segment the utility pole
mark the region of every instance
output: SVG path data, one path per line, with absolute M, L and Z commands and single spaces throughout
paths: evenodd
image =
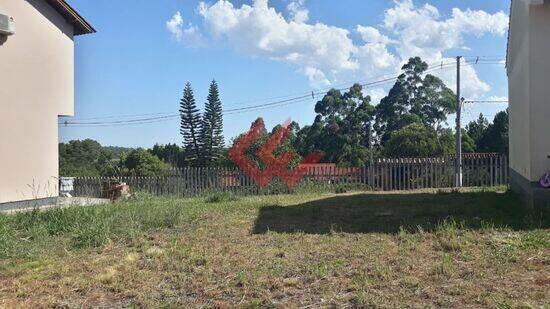
M 373 161 L 373 151 L 372 134 L 372 121 L 368 126 L 368 134 L 369 152 L 369 162 L 372 167 Z
M 372 175 L 374 174 L 371 172 L 373 168 L 373 152 L 372 133 L 372 121 L 371 121 L 368 126 L 368 133 L 369 153 L 369 170 L 368 181 L 369 185 L 373 185 L 371 178 L 371 174 Z
M 456 56 L 457 64 L 457 100 L 456 123 L 456 147 L 455 170 L 455 186 L 458 188 L 462 187 L 462 143 L 461 120 L 461 111 L 462 105 L 461 92 L 461 88 L 460 84 L 461 80 L 461 73 L 460 69 L 461 63 L 461 56 Z

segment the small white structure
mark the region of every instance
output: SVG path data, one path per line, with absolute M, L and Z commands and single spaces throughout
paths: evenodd
M 509 109 L 510 123 L 510 154 L 511 182 L 513 190 L 522 194 L 530 207 L 550 205 L 550 190 L 541 188 L 538 181 L 545 173 L 550 171 L 550 51 L 550 0 L 512 0 L 507 62 L 507 71 L 509 79 L 509 97 L 510 105 Z

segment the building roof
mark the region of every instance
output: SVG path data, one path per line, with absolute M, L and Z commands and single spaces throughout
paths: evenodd
M 64 17 L 67 22 L 71 24 L 74 28 L 74 35 L 81 35 L 86 34 L 95 33 L 96 31 L 81 15 L 64 0 L 44 0 L 48 3 L 60 14 Z

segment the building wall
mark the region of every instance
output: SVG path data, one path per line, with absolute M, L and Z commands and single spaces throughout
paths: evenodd
M 530 145 L 531 181 L 538 181 L 541 176 L 550 170 L 550 80 L 548 77 L 550 73 L 550 1 L 545 1 L 544 5 L 530 6 L 530 19 L 531 25 L 529 34 L 530 38 L 530 70 L 531 74 L 530 81 L 530 119 L 529 124 L 530 128 Z
M 57 119 L 58 115 L 72 115 L 74 103 L 74 57 L 73 28 L 53 9 L 44 0 L 10 0 L 0 2 L 0 12 L 15 18 L 17 34 L 7 37 L 0 35 L 0 203 L 58 196 L 58 136 Z
M 529 5 L 527 2 L 514 0 L 512 3 L 512 10 L 510 36 L 508 56 L 509 98 L 510 104 L 509 109 L 510 167 L 518 174 L 530 180 L 531 176 L 530 160 L 531 158 L 530 152 L 531 148 L 530 129 L 530 50 L 529 41 L 530 43 L 529 28 Z

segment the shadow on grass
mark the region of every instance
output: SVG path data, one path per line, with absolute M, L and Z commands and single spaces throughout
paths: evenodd
M 481 192 L 465 193 L 432 194 L 426 193 L 394 194 L 386 194 L 374 193 L 339 196 L 327 198 L 290 206 L 273 206 L 261 208 L 253 230 L 253 234 L 262 234 L 271 231 L 281 233 L 294 233 L 301 232 L 309 234 L 326 234 L 331 232 L 362 233 L 396 233 L 402 228 L 414 233 L 420 228 L 425 231 L 432 231 L 439 223 L 451 219 L 461 224 L 465 228 L 477 229 L 485 227 L 503 228 L 505 227 L 518 230 L 534 229 L 548 226 L 548 220 L 540 216 L 534 216 L 521 208 L 519 198 L 511 193 Z

